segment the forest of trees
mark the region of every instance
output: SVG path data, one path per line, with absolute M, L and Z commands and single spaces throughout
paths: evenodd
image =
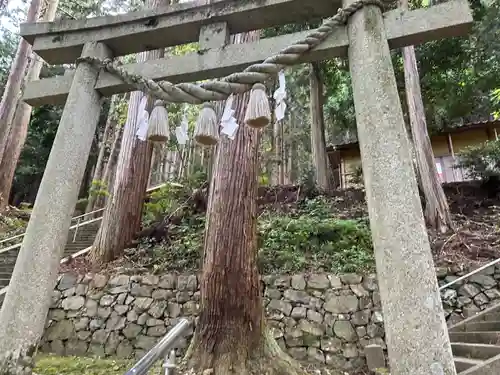
M 286 71 L 287 87 L 287 110 L 285 118 L 258 132 L 242 124 L 248 94 L 238 96 L 236 115 L 241 127 L 234 141 L 222 137 L 216 149 L 202 148 L 192 140 L 183 146 L 177 143 L 174 130 L 186 116 L 191 132 L 200 108 L 187 105 L 168 105 L 172 138 L 165 144 L 159 145 L 137 139 L 138 113 L 143 94 L 138 92 L 106 98 L 80 190 L 78 208 L 87 212 L 106 206 L 102 224 L 90 256 L 94 263 L 105 263 L 118 258 L 140 229 L 145 188 L 166 181 L 186 181 L 195 177 L 208 181 L 211 187 L 208 204 L 204 267 L 206 273 L 201 283 L 202 310 L 195 338 L 196 368 L 232 366 L 255 348 L 270 357 L 276 349 L 263 335 L 265 324 L 262 319 L 258 277 L 255 265 L 256 244 L 255 231 L 257 185 L 311 184 L 326 192 L 336 188 L 326 151 L 327 146 L 356 140 L 356 123 L 348 64 L 344 58 L 317 63 L 300 65 Z M 425 201 L 425 217 L 428 223 L 441 231 L 452 229 L 453 225 L 437 173 L 428 134 L 456 126 L 465 121 L 489 118 L 500 114 L 500 2 L 471 0 L 475 23 L 470 36 L 463 38 L 451 38 L 391 52 L 409 135 L 414 144 L 416 172 Z M 34 0 L 18 9 L 0 2 L 2 17 L 0 43 L 0 90 L 3 94 L 0 109 L 0 210 L 7 210 L 9 206 L 34 202 L 63 108 L 44 105 L 34 109 L 19 100 L 25 81 L 63 73 L 74 66 L 48 66 L 31 53 L 31 48 L 15 34 L 18 23 L 24 20 L 52 20 L 57 17 L 80 18 L 123 12 L 143 7 L 156 7 L 176 2 L 168 0 L 128 1 L 90 0 L 86 4 L 68 0 Z M 141 61 L 166 55 L 183 54 L 197 50 L 193 44 L 125 57 L 124 61 Z M 313 28 L 318 24 L 292 25 L 245 34 L 239 41 Z M 431 5 L 427 2 L 402 0 L 399 6 L 412 8 Z M 227 364 L 222 361 L 225 351 L 239 347 Z M 241 299 L 233 290 L 243 291 L 247 299 Z M 247 204 L 236 204 L 236 198 L 242 196 Z M 276 88 L 275 83 L 268 88 L 270 97 Z M 232 236 L 225 235 L 223 229 L 232 228 Z M 215 345 L 214 357 L 206 355 Z

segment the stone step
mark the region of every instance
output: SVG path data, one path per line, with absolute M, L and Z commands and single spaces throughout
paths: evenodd
M 476 332 L 449 332 L 451 342 L 477 343 L 497 345 L 500 344 L 500 331 L 484 331 L 480 332 L 474 331 Z
M 478 365 L 484 362 L 476 359 L 472 359 L 463 357 L 456 357 L 455 355 L 454 360 L 457 372 L 459 373 L 477 365 Z
M 489 321 L 483 321 L 467 323 L 465 326 L 465 331 L 467 332 L 476 331 L 474 332 L 489 331 L 500 331 L 500 321 L 491 320 Z
M 474 343 L 456 342 L 452 342 L 451 345 L 454 356 L 475 359 L 485 360 L 500 354 L 500 346 L 496 345 L 488 344 Z

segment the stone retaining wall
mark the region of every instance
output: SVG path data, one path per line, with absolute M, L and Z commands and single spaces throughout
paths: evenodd
M 124 358 L 137 357 L 143 354 L 150 348 L 182 317 L 196 318 L 199 308 L 198 280 L 196 276 L 168 274 L 163 276 L 118 274 L 110 277 L 100 274 L 80 276 L 65 274 L 60 276 L 53 298 L 41 347 L 42 351 L 60 354 L 112 356 Z M 314 274 L 310 275 L 263 276 L 265 286 L 264 297 L 269 325 L 280 346 L 296 359 L 324 363 L 336 368 L 351 369 L 361 367 L 365 364 L 363 349 L 368 344 L 381 344 L 385 349 L 383 321 L 379 294 L 375 275 L 347 274 L 343 275 Z M 468 283 L 460 283 L 442 293 L 446 315 L 450 322 L 456 322 L 494 304 L 499 297 L 500 268 L 492 268 L 470 279 Z M 440 269 L 437 274 L 441 285 L 464 273 L 450 273 Z M 191 332 L 179 345 L 179 355 L 187 346 Z

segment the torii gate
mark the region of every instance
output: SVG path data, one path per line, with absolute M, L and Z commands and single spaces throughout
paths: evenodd
M 457 0 L 427 8 L 410 11 L 393 10 L 382 15 L 378 6 L 366 5 L 350 17 L 345 27 L 339 27 L 318 46 L 301 57 L 301 63 L 348 55 L 351 72 L 357 124 L 369 211 L 392 375 L 447 375 L 456 374 L 425 226 L 390 55 L 390 49 L 468 33 L 472 24 L 472 16 L 466 0 Z M 228 35 L 334 15 L 342 3 L 338 0 L 223 0 L 212 3 L 206 0 L 119 15 L 76 21 L 64 20 L 48 23 L 22 24 L 21 36 L 33 45 L 33 50 L 50 64 L 72 63 L 81 56 L 107 58 L 199 41 L 201 50 L 191 54 L 125 65 L 124 70 L 158 81 L 187 82 L 225 76 L 259 62 L 299 40 L 303 40 L 310 32 L 299 32 L 244 44 L 227 44 Z M 135 89 L 112 74 L 95 69 L 87 63 L 80 63 L 72 73 L 28 83 L 23 100 L 32 105 L 65 103 L 65 107 L 6 297 L 0 315 L 0 353 L 22 345 L 27 347 L 41 336 L 60 260 L 99 115 L 101 97 Z M 37 320 L 39 330 L 31 331 L 22 328 L 33 325 L 32 320 Z M 345 7 L 355 1 L 344 0 Z

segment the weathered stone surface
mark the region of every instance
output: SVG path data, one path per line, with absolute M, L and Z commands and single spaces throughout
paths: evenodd
M 48 317 L 42 350 L 56 350 L 65 355 L 100 355 L 122 358 L 137 358 L 178 322 L 180 317 L 196 317 L 199 312 L 199 293 L 197 279 L 193 274 L 180 277 L 181 290 L 177 290 L 177 275 L 140 275 L 108 278 L 100 274 L 95 282 L 91 275 L 87 275 L 84 282 L 78 279 L 76 284 L 62 291 L 55 290 Z M 373 344 L 385 349 L 383 319 L 375 274 L 364 276 L 358 283 L 360 275 L 342 275 L 344 282 L 337 275 L 315 274 L 306 277 L 300 274 L 282 277 L 276 276 L 262 277 L 266 283 L 265 296 L 268 325 L 274 338 L 283 349 L 296 358 L 335 367 L 347 371 L 353 371 L 364 366 L 364 347 Z M 476 288 L 480 291 L 473 297 L 460 295 L 458 288 L 448 288 L 440 293 L 446 310 L 449 324 L 463 320 L 462 315 L 470 316 L 487 307 L 495 300 L 500 299 L 499 286 L 491 287 L 469 282 L 465 288 Z M 79 292 L 84 300 L 84 306 L 75 310 L 66 310 L 62 307 L 74 304 Z M 192 331 L 180 343 L 179 353 L 183 353 L 189 342 Z M 116 283 L 110 286 L 111 279 Z M 110 293 L 113 288 L 117 293 Z M 137 294 L 151 295 L 146 297 Z
M 58 290 L 63 291 L 71 288 L 75 286 L 77 281 L 77 276 L 73 274 L 68 273 L 62 274 L 57 287 Z
M 340 275 L 340 278 L 343 283 L 348 284 L 357 284 L 361 283 L 362 279 L 362 277 L 361 275 L 350 273 L 352 274 L 346 274 Z
M 347 313 L 356 311 L 358 308 L 358 304 L 359 304 L 357 296 L 348 295 L 346 296 L 330 296 L 330 298 L 326 300 L 324 307 L 326 311 L 333 313 Z
M 85 298 L 81 296 L 73 296 L 63 300 L 62 304 L 62 308 L 65 310 L 78 310 L 84 306 L 85 302 Z
M 308 287 L 313 289 L 324 290 L 330 287 L 330 282 L 327 276 L 323 274 L 311 274 L 308 279 L 307 284 Z

